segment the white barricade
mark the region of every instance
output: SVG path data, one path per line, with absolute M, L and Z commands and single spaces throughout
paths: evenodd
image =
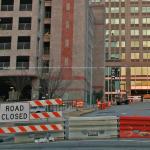
M 94 139 L 111 138 L 117 138 L 119 133 L 118 132 L 118 125 L 117 127 L 118 122 L 118 118 L 115 116 L 105 116 L 101 117 L 70 117 L 68 121 L 68 126 L 69 126 L 67 138 L 71 140 L 89 139 Z
M 65 138 L 64 125 L 65 120 L 64 119 L 61 111 L 56 111 L 58 112 L 46 112 L 34 113 L 30 113 L 30 120 L 28 121 L 17 121 L 12 124 L 8 126 L 5 123 L 5 126 L 1 126 L 0 129 L 0 135 L 4 135 L 11 134 L 15 135 L 15 142 L 19 143 L 26 142 L 33 142 L 35 138 L 42 137 L 40 136 L 44 137 L 48 135 L 47 134 L 54 138 L 55 140 L 61 139 L 61 140 Z M 63 103 L 62 99 L 49 99 L 47 100 L 39 100 L 29 101 L 31 107 L 37 107 L 55 105 L 62 105 Z

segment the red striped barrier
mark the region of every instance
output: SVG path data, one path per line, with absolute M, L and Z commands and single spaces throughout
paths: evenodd
M 120 119 L 120 127 L 119 131 L 120 129 L 120 135 L 119 133 L 120 138 L 150 138 L 150 117 L 142 116 L 121 116 Z
M 30 114 L 30 119 L 39 119 L 52 118 L 58 118 L 62 117 L 62 112 L 61 111 L 59 112 L 46 112 L 38 113 L 34 113 Z
M 5 134 L 20 133 L 24 133 L 33 132 L 37 132 L 52 131 L 61 131 L 63 130 L 63 126 L 60 124 L 51 124 L 49 125 L 32 125 L 24 126 L 8 127 L 1 127 L 0 130 L 0 134 Z
M 63 103 L 62 99 L 58 98 L 57 99 L 53 99 L 41 100 L 37 100 L 29 101 L 29 102 L 31 106 L 32 107 L 43 106 L 56 105 L 62 105 Z

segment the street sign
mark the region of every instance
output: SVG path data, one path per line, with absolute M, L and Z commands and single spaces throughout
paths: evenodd
M 0 122 L 16 122 L 29 121 L 30 117 L 29 109 L 30 107 L 28 102 L 18 102 L 14 103 L 2 103 L 0 106 Z

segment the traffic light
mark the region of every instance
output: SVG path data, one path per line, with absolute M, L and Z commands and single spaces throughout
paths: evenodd
M 111 71 L 111 78 L 114 79 L 115 79 L 115 68 L 112 68 Z
M 112 68 L 111 71 L 111 78 L 114 79 L 116 78 L 114 77 L 119 77 L 120 73 L 118 72 L 120 72 L 119 68 Z

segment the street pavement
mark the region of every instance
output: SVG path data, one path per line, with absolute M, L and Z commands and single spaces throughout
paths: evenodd
M 0 144 L 0 150 L 37 150 L 149 150 L 150 148 L 150 140 L 142 139 L 144 140 L 121 140 L 116 139 L 112 140 L 95 140 L 89 141 L 91 140 L 79 141 L 63 141 L 47 143 L 34 144 L 36 143 L 31 144 L 25 143 L 27 144 Z
M 78 109 L 68 111 L 64 111 L 63 114 L 65 117 L 76 117 L 83 116 L 84 115 L 95 111 L 95 108 L 83 108 L 85 109 L 80 109 L 76 110 Z
M 136 116 L 134 115 L 138 116 L 136 115 L 145 116 L 150 116 L 150 102 L 137 102 L 139 103 L 135 103 L 127 105 L 115 105 L 110 107 L 110 108 L 103 110 L 98 110 L 98 108 L 95 112 L 89 113 L 83 116 L 87 117 L 102 116 Z
M 99 140 L 71 141 L 62 141 L 47 143 L 42 143 L 38 144 L 32 143 L 18 144 L 4 143 L 0 143 L 0 150 L 47 150 L 149 150 L 150 148 L 150 139 L 109 139 L 105 139 L 103 140 Z M 95 111 L 94 112 L 83 115 L 83 116 L 87 117 L 102 116 L 127 116 L 125 115 L 131 116 L 135 115 L 146 116 L 150 116 L 150 102 L 140 102 L 136 103 L 127 105 L 115 105 L 105 110 L 98 110 L 98 109 Z

